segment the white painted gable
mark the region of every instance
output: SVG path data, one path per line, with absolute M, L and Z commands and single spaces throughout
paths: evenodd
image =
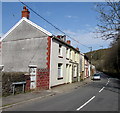
M 52 36 L 52 34 L 46 30 L 36 24 L 24 17 L 10 29 L 1 39 L 1 41 L 9 35 L 18 25 L 24 21 L 25 21 L 39 30 L 49 36 Z

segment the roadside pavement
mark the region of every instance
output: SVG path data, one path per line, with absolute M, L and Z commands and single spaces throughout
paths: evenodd
M 87 78 L 83 81 L 73 83 L 69 84 L 62 85 L 54 87 L 48 90 L 35 91 L 24 93 L 19 94 L 15 95 L 12 95 L 5 97 L 2 98 L 2 108 L 0 108 L 1 109 L 3 109 L 7 107 L 13 106 L 19 104 L 26 103 L 24 102 L 31 101 L 37 99 L 46 98 L 46 97 L 55 95 L 61 93 L 65 93 L 75 89 L 82 86 L 87 84 L 91 82 L 92 81 L 90 77 L 88 78 Z

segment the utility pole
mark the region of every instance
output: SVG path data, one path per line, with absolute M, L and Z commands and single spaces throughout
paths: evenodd
M 91 78 L 92 80 L 92 74 L 93 76 L 92 69 L 92 46 L 88 48 L 90 48 L 91 55 L 90 53 L 90 65 L 91 63 L 90 68 L 90 72 Z
M 90 62 L 92 65 L 92 45 L 90 48 L 89 46 L 91 54 L 90 55 Z
M 100 70 L 103 71 L 104 69 L 103 64 L 103 60 L 102 57 L 103 59 L 102 54 L 102 50 L 100 50 L 100 58 L 101 66 Z M 103 50 L 103 46 L 99 46 L 102 48 Z

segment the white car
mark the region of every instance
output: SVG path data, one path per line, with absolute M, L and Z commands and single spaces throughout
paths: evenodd
M 93 75 L 93 80 L 100 80 L 101 78 L 100 79 L 100 74 L 97 73 Z

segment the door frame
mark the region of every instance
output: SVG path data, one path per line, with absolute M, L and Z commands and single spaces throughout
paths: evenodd
M 28 66 L 29 68 L 30 81 L 30 89 L 35 89 L 36 87 L 37 82 L 36 84 L 37 79 L 36 81 L 37 75 L 37 65 L 30 65 Z M 34 68 L 35 70 L 35 74 L 34 72 L 31 76 L 30 68 Z M 32 82 L 32 77 L 34 77 L 35 81 L 33 81 Z M 33 87 L 33 82 L 34 82 L 34 86 Z

